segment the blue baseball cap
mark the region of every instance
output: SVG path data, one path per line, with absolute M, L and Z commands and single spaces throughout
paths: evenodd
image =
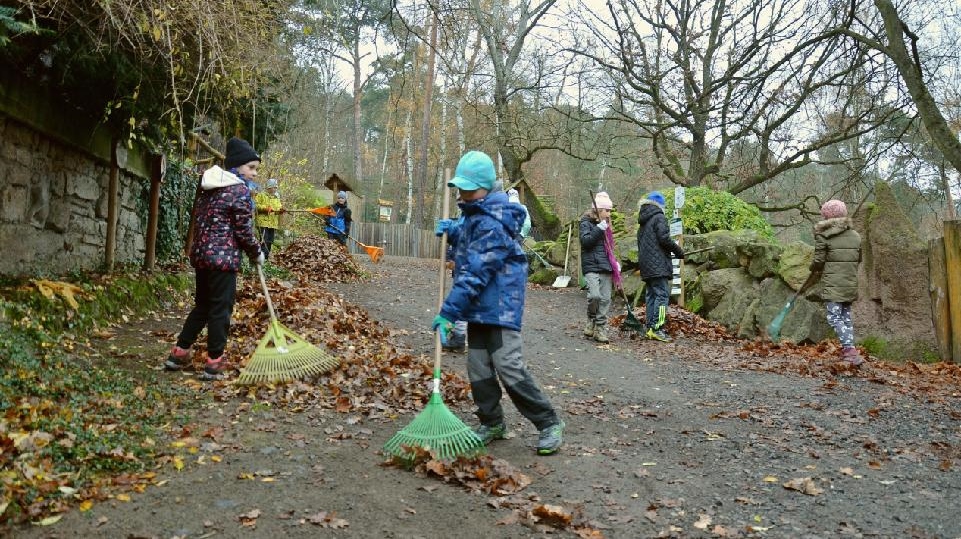
M 466 153 L 459 161 L 455 171 L 455 176 L 447 185 L 466 191 L 473 191 L 479 189 L 491 190 L 495 181 L 496 177 L 493 161 L 486 153 L 474 150 Z

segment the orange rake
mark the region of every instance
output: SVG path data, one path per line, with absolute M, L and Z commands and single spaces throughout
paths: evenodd
M 336 214 L 333 210 L 326 206 L 322 207 L 312 208 L 306 209 L 286 210 L 287 212 L 302 213 L 311 213 L 319 216 L 332 217 L 336 216 Z

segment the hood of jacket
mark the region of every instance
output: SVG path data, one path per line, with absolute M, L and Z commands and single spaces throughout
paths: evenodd
M 223 169 L 215 165 L 205 171 L 202 177 L 201 186 L 202 190 L 210 190 L 240 184 L 245 184 L 244 180 L 238 176 L 228 171 Z
M 659 213 L 663 214 L 663 208 L 654 201 L 645 199 L 639 204 L 638 219 L 638 223 L 643 227 L 647 221 Z
M 814 230 L 816 234 L 820 234 L 829 237 L 835 236 L 853 227 L 852 222 L 849 217 L 838 217 L 820 221 L 814 225 Z
M 504 225 L 511 235 L 516 236 L 520 233 L 526 214 L 522 206 L 509 202 L 507 195 L 503 191 L 489 193 L 484 199 L 467 202 L 462 202 L 458 204 L 464 216 L 469 216 L 479 214 L 484 214 L 494 219 Z

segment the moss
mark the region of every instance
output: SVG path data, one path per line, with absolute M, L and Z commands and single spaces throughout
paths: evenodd
M 553 270 L 546 268 L 541 268 L 529 276 L 529 281 L 534 284 L 549 285 L 554 282 L 558 274 Z
M 108 324 L 126 314 L 137 314 L 150 311 L 181 296 L 191 289 L 193 281 L 191 274 L 158 272 L 154 274 L 138 274 L 105 277 L 97 281 L 90 280 L 72 283 L 82 290 L 76 296 L 77 308 L 73 309 L 62 295 L 46 298 L 34 286 L 21 286 L 0 291 L 3 301 L 3 319 L 17 321 L 28 321 L 32 333 L 57 334 L 67 331 L 77 332 Z
M 901 342 L 890 341 L 876 335 L 867 335 L 857 343 L 867 351 L 869 355 L 883 360 L 899 362 L 910 361 L 925 363 L 935 363 L 941 361 L 938 351 L 932 347 L 929 343 L 921 341 Z

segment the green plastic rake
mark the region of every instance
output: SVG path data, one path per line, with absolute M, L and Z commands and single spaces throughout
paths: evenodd
M 412 460 L 416 455 L 416 448 L 421 448 L 444 460 L 451 460 L 461 456 L 474 456 L 485 452 L 485 445 L 474 433 L 471 428 L 464 423 L 444 404 L 440 391 L 442 346 L 440 333 L 443 329 L 439 327 L 434 336 L 434 361 L 432 394 L 425 409 L 414 418 L 408 425 L 386 442 L 384 449 L 386 453 L 405 460 Z M 438 311 L 442 305 L 445 287 L 446 266 L 441 262 L 439 272 Z M 449 213 L 449 187 L 445 187 L 443 203 L 443 218 L 447 220 Z M 441 254 L 446 252 L 447 236 L 445 232 L 441 240 Z
M 779 342 L 781 330 L 786 317 L 789 314 L 798 298 L 811 286 L 819 280 L 820 276 L 820 272 L 811 272 L 806 280 L 798 290 L 789 299 L 785 305 L 766 328 L 770 340 L 775 343 Z
M 266 300 L 270 317 L 270 325 L 264 337 L 260 340 L 256 349 L 235 383 L 245 385 L 290 381 L 331 371 L 339 365 L 339 359 L 307 342 L 278 321 L 269 294 L 261 265 L 257 264 L 257 270 Z

